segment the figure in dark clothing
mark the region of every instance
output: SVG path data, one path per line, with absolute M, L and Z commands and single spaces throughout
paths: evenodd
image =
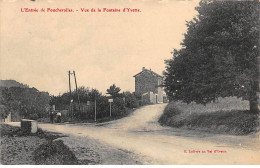
M 55 112 L 51 111 L 50 116 L 50 122 L 53 123 L 54 117 L 54 113 Z
M 60 123 L 61 121 L 61 113 L 59 111 L 57 114 L 57 122 Z

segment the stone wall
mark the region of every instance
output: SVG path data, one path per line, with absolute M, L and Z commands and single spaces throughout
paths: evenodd
M 150 72 L 148 71 L 145 72 L 136 76 L 135 79 L 135 91 L 137 94 L 141 94 L 146 93 L 150 91 L 156 93 L 157 93 L 158 84 L 158 80 L 156 76 Z

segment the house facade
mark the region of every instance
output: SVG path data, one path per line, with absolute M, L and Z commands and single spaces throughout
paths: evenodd
M 135 75 L 134 74 L 135 80 L 135 92 L 137 95 L 141 95 L 142 99 L 143 102 L 148 103 L 156 104 L 159 103 L 165 103 L 167 102 L 167 98 L 162 86 L 163 82 L 163 77 L 154 72 L 143 67 L 141 72 Z

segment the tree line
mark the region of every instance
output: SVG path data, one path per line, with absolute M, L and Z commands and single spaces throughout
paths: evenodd
M 94 117 L 94 109 L 91 110 L 91 113 L 86 113 L 81 111 L 78 105 L 78 98 L 81 105 L 91 103 L 90 105 L 94 108 L 94 101 L 96 104 L 97 118 L 109 117 L 109 104 L 108 99 L 113 99 L 112 108 L 112 116 L 116 117 L 123 116 L 127 114 L 129 109 L 137 108 L 141 105 L 143 105 L 141 101 L 141 97 L 134 94 L 128 91 L 120 93 L 121 89 L 114 84 L 107 89 L 107 95 L 104 95 L 96 89 L 92 89 L 83 86 L 79 87 L 77 91 L 75 90 L 71 92 L 66 92 L 61 95 L 55 96 L 51 96 L 50 101 L 50 106 L 55 105 L 56 110 L 68 110 L 71 105 L 73 109 L 75 117 L 83 119 L 89 119 Z
M 79 87 L 77 91 L 75 90 L 71 92 L 66 92 L 58 96 L 50 95 L 46 92 L 40 92 L 35 88 L 9 87 L 0 87 L 1 100 L 0 113 L 2 119 L 6 118 L 8 114 L 12 113 L 12 121 L 18 121 L 23 118 L 30 119 L 38 119 L 43 118 L 47 118 L 52 106 L 55 105 L 57 110 L 69 110 L 70 104 L 72 102 L 74 109 L 75 113 L 75 117 L 79 119 L 93 118 L 94 114 L 93 112 L 87 115 L 80 112 L 77 107 L 78 101 L 78 97 L 81 104 L 86 104 L 91 101 L 92 108 L 95 101 L 96 101 L 97 118 L 101 118 L 109 116 L 109 104 L 108 99 L 113 99 L 112 108 L 112 116 L 117 117 L 123 116 L 128 114 L 129 109 L 137 108 L 142 105 L 140 97 L 130 92 L 124 92 L 120 93 L 121 89 L 114 84 L 107 89 L 107 92 L 110 96 L 103 95 L 101 92 L 96 89 L 91 89 L 87 87 Z

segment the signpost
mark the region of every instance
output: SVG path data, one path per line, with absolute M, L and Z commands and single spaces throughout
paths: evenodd
M 73 117 L 73 99 L 71 99 L 70 102 L 70 111 L 69 112 L 72 119 Z
M 111 116 L 111 104 L 113 101 L 113 99 L 108 99 L 108 101 L 110 104 L 110 118 Z

